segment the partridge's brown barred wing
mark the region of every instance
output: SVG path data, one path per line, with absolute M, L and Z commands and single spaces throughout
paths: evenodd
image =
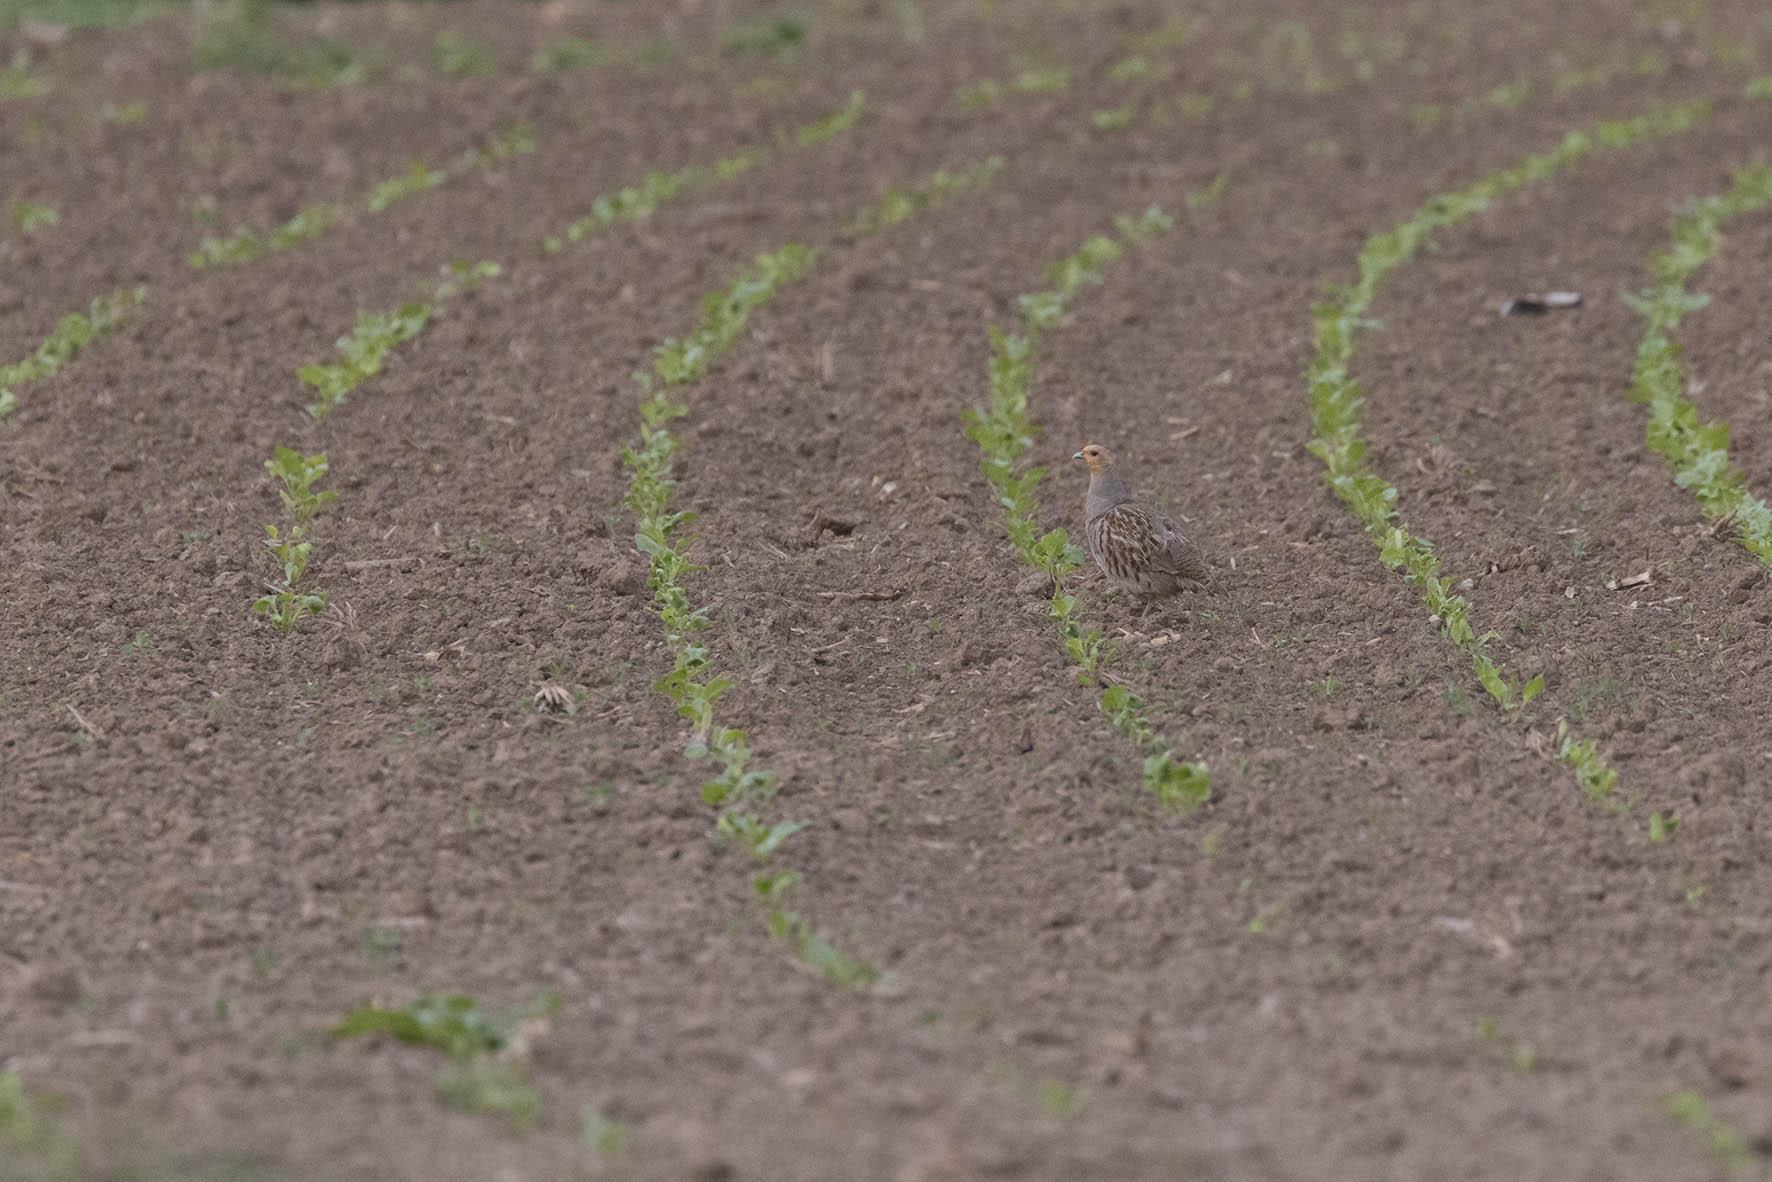
M 1089 552 L 1105 576 L 1118 587 L 1142 595 L 1158 597 L 1205 584 L 1209 571 L 1200 550 L 1164 517 L 1135 502 L 1125 502 L 1086 521 L 1086 540 Z

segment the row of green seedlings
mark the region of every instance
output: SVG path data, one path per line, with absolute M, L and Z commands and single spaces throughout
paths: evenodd
M 1173 230 L 1173 219 L 1155 206 L 1139 216 L 1121 215 L 1114 220 L 1119 239 L 1103 234 L 1089 238 L 1076 252 L 1052 265 L 1048 272 L 1049 288 L 1020 295 L 1021 324 L 1018 331 L 990 328 L 989 406 L 964 411 L 965 433 L 982 451 L 981 469 L 1003 508 L 1007 534 L 1018 559 L 1051 579 L 1049 606 L 1081 685 L 1103 684 L 1098 703 L 1115 730 L 1144 750 L 1143 784 L 1161 804 L 1187 812 L 1203 806 L 1212 796 L 1208 765 L 1176 756 L 1174 746 L 1152 727 L 1142 699 L 1125 685 L 1108 683 L 1103 671 L 1104 639 L 1099 627 L 1083 622 L 1078 595 L 1066 586 L 1067 577 L 1081 566 L 1085 556 L 1062 527 L 1042 532 L 1035 497 L 1045 470 L 1024 463 L 1037 434 L 1028 409 L 1035 378 L 1034 354 L 1045 334 L 1058 325 L 1079 290 L 1103 282 L 1105 268 L 1124 255 L 1128 247 Z
M 682 533 L 695 514 L 676 508 L 672 463 L 680 445 L 668 425 L 689 412 L 679 393 L 703 379 L 714 361 L 729 350 L 746 327 L 751 313 L 809 274 L 822 256 L 821 248 L 792 243 L 756 258 L 750 271 L 725 290 L 708 294 L 697 326 L 685 337 L 667 339 L 656 348 L 651 373 L 637 372 L 641 424 L 637 438 L 622 453 L 631 480 L 623 504 L 636 516 L 635 546 L 648 564 L 649 584 L 673 665 L 653 686 L 671 699 L 692 728 L 686 756 L 712 760 L 719 771 L 701 787 L 702 800 L 716 811 L 716 832 L 748 849 L 758 867 L 751 879 L 772 936 L 827 979 L 844 987 L 864 987 L 877 979 L 876 969 L 833 945 L 789 904 L 801 878 L 799 872 L 773 863 L 784 844 L 804 826 L 792 819 L 766 819 L 779 782 L 773 772 L 754 767 L 744 730 L 716 724 L 715 703 L 734 683 L 712 674 L 712 649 L 697 637 L 711 626 L 706 606 L 694 604 L 682 580 L 698 569 L 685 552 L 693 541 Z M 941 170 L 910 190 L 891 190 L 857 214 L 847 228 L 857 235 L 879 232 L 944 199 L 987 184 L 1004 166 L 998 157 L 960 171 Z
M 1740 544 L 1772 570 L 1772 508 L 1747 490 L 1745 474 L 1729 461 L 1730 428 L 1722 421 L 1702 421 L 1693 402 L 1686 395 L 1687 381 L 1680 348 L 1672 336 L 1687 314 L 1708 305 L 1709 296 L 1688 291 L 1688 282 L 1716 254 L 1723 222 L 1772 207 L 1772 168 L 1757 164 L 1738 169 L 1728 190 L 1692 201 L 1672 222 L 1669 248 L 1650 262 L 1655 285 L 1626 301 L 1643 319 L 1646 327 L 1636 353 L 1631 398 L 1648 406 L 1647 446 L 1668 460 L 1679 486 L 1690 489 L 1713 520 L 1731 525 Z
M 299 44 L 290 44 L 272 28 L 263 6 L 249 6 L 222 19 L 211 19 L 203 28 L 193 56 L 199 70 L 235 69 L 262 75 L 281 76 L 302 87 L 333 88 L 365 85 L 390 69 L 385 51 L 363 51 L 331 37 L 306 36 Z M 537 73 L 598 67 L 629 67 L 642 72 L 679 57 L 683 49 L 669 37 L 653 36 L 630 46 L 615 46 L 568 34 L 538 47 L 528 58 L 529 69 Z M 797 54 L 803 48 L 809 28 L 809 18 L 792 12 L 746 17 L 734 23 L 721 38 L 721 51 L 728 56 L 780 57 Z M 430 65 L 438 72 L 456 78 L 488 77 L 509 66 L 498 49 L 451 28 L 438 31 L 430 47 Z M 395 71 L 400 78 L 414 80 L 424 77 L 424 67 L 409 61 Z
M 385 358 L 393 348 L 422 334 L 449 301 L 502 274 L 501 264 L 484 260 L 475 263 L 453 262 L 446 277 L 434 284 L 426 295 L 390 312 L 360 314 L 351 332 L 337 340 L 334 346 L 342 359 L 334 364 L 312 363 L 297 370 L 298 379 L 316 392 L 306 410 L 316 420 L 327 416 L 346 400 L 346 395 L 381 371 Z
M 710 164 L 691 164 L 670 172 L 651 171 L 638 183 L 595 198 L 588 212 L 567 226 L 562 235 L 548 237 L 542 245 L 545 253 L 558 253 L 568 244 L 601 234 L 617 224 L 649 219 L 661 206 L 689 193 L 701 191 L 735 180 L 760 164 L 767 156 L 767 148 L 753 146 Z M 779 130 L 775 138 L 776 146 L 806 148 L 824 143 L 852 128 L 866 110 L 865 93 L 855 90 L 841 109 L 792 130 Z
M 1479 633 L 1469 620 L 1467 601 L 1455 592 L 1431 543 L 1410 532 L 1397 509 L 1397 489 L 1369 466 L 1363 434 L 1364 392 L 1350 372 L 1358 333 L 1376 326 L 1368 314 L 1384 279 L 1427 245 L 1435 231 L 1458 224 L 1488 207 L 1495 199 L 1566 170 L 1596 150 L 1617 150 L 1688 130 L 1709 116 L 1708 103 L 1686 104 L 1624 120 L 1601 123 L 1590 131 L 1570 131 L 1558 145 L 1464 188 L 1434 196 L 1402 223 L 1368 238 L 1359 255 L 1357 280 L 1314 308 L 1315 352 L 1308 371 L 1313 433 L 1309 449 L 1325 463 L 1327 483 L 1378 546 L 1384 566 L 1400 573 L 1429 607 L 1447 640 L 1468 655 L 1478 681 L 1503 710 L 1516 713 L 1544 690 L 1542 675 L 1517 684 L 1485 651 L 1496 632 Z M 1600 801 L 1611 795 L 1618 778 L 1591 740 L 1578 740 L 1559 722 L 1556 755 L 1570 767 L 1589 796 Z
M 470 265 L 453 263 L 450 276 L 419 298 L 390 311 L 361 313 L 351 332 L 338 339 L 335 346 L 341 360 L 331 364 L 313 363 L 301 367 L 296 376 L 316 393 L 307 410 L 315 418 L 324 417 L 344 401 L 350 392 L 380 373 L 389 352 L 425 332 L 444 304 L 458 294 L 504 273 L 502 265 L 492 260 Z M 748 149 L 710 165 L 693 164 L 671 173 L 650 172 L 641 182 L 595 198 L 589 212 L 572 223 L 561 236 L 546 240 L 547 253 L 559 252 L 566 241 L 577 242 L 623 223 L 649 220 L 666 202 L 743 174 L 764 159 L 762 149 Z M 856 91 L 840 111 L 777 136 L 779 142 L 805 147 L 823 143 L 851 127 L 864 110 L 865 96 Z
M 268 254 L 280 252 L 324 235 L 345 217 L 349 207 L 336 203 L 323 203 L 304 208 L 282 224 L 267 230 L 241 226 L 225 237 L 205 236 L 196 250 L 187 255 L 187 263 L 195 269 L 242 265 Z M 467 150 L 452 164 L 434 167 L 414 159 L 406 172 L 375 184 L 362 204 L 368 214 L 378 214 L 411 197 L 437 187 L 477 167 L 487 169 L 513 157 L 531 154 L 535 149 L 533 131 L 525 124 L 516 124 L 495 132 L 483 145 Z
M 1622 78 L 1632 77 L 1642 79 L 1662 77 L 1672 67 L 1666 55 L 1654 50 L 1646 50 L 1627 60 L 1618 60 L 1584 68 L 1562 68 L 1540 79 L 1523 76 L 1496 85 L 1487 90 L 1451 105 L 1417 104 L 1409 108 L 1408 117 L 1416 130 L 1427 131 L 1443 128 L 1462 129 L 1474 118 L 1485 111 L 1512 111 L 1521 108 L 1536 95 L 1546 92 L 1559 98 L 1584 90 L 1608 85 Z
M 311 536 L 313 520 L 323 507 L 337 498 L 336 491 L 320 491 L 316 486 L 330 473 L 326 453 L 306 454 L 280 445 L 263 467 L 279 484 L 278 492 L 285 511 L 285 522 L 266 524 L 264 543 L 276 561 L 280 577 L 268 581 L 263 595 L 253 603 L 253 614 L 265 618 L 282 636 L 291 633 L 303 618 L 324 611 L 327 601 L 325 595 L 305 584 L 313 547 Z
M 93 298 L 86 313 L 75 312 L 64 315 L 46 338 L 21 361 L 0 367 L 0 420 L 17 410 L 16 389 L 52 377 L 95 340 L 114 331 L 128 311 L 144 303 L 148 297 L 148 287 L 135 287 L 111 292 Z
M 1383 74 L 1401 68 L 1409 45 L 1403 33 L 1388 25 L 1379 25 L 1364 13 L 1342 12 L 1333 40 L 1333 53 L 1324 51 L 1309 24 L 1296 19 L 1259 22 L 1259 37 L 1249 53 L 1220 53 L 1213 65 L 1228 76 L 1219 91 L 1230 101 L 1246 102 L 1260 90 L 1282 94 L 1326 94 L 1373 83 Z M 1147 54 L 1161 54 L 1190 44 L 1202 28 L 1185 16 L 1133 41 L 1136 52 L 1116 63 L 1108 77 L 1120 83 L 1152 79 L 1167 84 L 1179 71 L 1173 62 L 1153 66 Z M 1172 95 L 1166 85 L 1147 93 L 1146 119 L 1166 127 L 1177 114 L 1184 122 L 1205 119 L 1220 101 L 1214 93 L 1199 90 Z M 1111 130 L 1131 123 L 1131 108 L 1096 112 L 1092 120 L 1098 130 Z
M 312 523 L 319 510 L 337 498 L 336 491 L 318 491 L 316 485 L 330 473 L 326 453 L 307 454 L 280 445 L 263 467 L 280 484 L 279 494 L 286 512 L 286 522 L 266 524 L 265 545 L 275 560 L 279 577 L 271 579 L 251 610 L 287 637 L 303 619 L 324 611 L 328 598 L 307 579 L 313 548 Z M 474 265 L 455 263 L 452 275 L 435 286 L 429 299 L 412 303 L 391 316 L 362 316 L 353 332 L 337 344 L 345 360 L 337 365 L 302 367 L 301 380 L 315 388 L 317 397 L 306 409 L 313 418 L 323 418 L 344 401 L 346 392 L 380 370 L 382 358 L 393 344 L 417 334 L 450 298 L 498 272 L 496 265 L 484 262 Z

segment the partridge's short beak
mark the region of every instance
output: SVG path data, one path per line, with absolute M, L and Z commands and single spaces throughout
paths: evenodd
M 1071 456 L 1073 460 L 1080 460 L 1084 458 L 1083 453 L 1080 451 Z

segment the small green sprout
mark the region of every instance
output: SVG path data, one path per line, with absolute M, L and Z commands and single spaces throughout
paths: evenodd
M 907 188 L 890 188 L 875 202 L 863 208 L 850 223 L 849 232 L 858 236 L 878 233 L 926 210 L 943 200 L 991 182 L 1006 164 L 1001 156 L 992 156 L 986 160 L 958 171 L 939 169 L 924 181 Z
M 954 105 L 966 110 L 976 110 L 993 105 L 1002 98 L 1005 90 L 1001 82 L 989 78 L 979 82 L 963 86 L 956 90 L 952 99 Z
M 336 205 L 322 204 L 303 209 L 283 224 L 267 232 L 241 226 L 226 238 L 207 236 L 201 240 L 198 250 L 187 255 L 187 263 L 194 269 L 241 265 L 268 254 L 286 250 L 301 242 L 319 237 L 331 229 L 341 217 L 341 210 Z
M 1150 77 L 1153 71 L 1148 59 L 1141 55 L 1133 55 L 1118 62 L 1110 69 L 1110 77 L 1117 82 L 1127 82 Z
M 1215 100 L 1212 95 L 1204 93 L 1190 93 L 1181 95 L 1177 101 L 1177 110 L 1184 119 L 1191 121 L 1200 121 L 1210 116 L 1215 106 Z
M 409 303 L 390 313 L 362 313 L 350 334 L 339 339 L 335 346 L 345 360 L 333 365 L 312 364 L 301 367 L 297 373 L 299 380 L 316 390 L 316 400 L 308 406 L 308 413 L 316 419 L 323 418 L 344 401 L 346 394 L 380 372 L 385 356 L 394 346 L 412 339 L 424 331 L 436 310 L 434 302 L 422 300 Z
M 418 193 L 441 185 L 449 179 L 446 170 L 429 167 L 420 161 L 414 160 L 405 174 L 380 182 L 373 188 L 367 201 L 367 208 L 372 213 L 382 212 L 399 201 Z
M 558 1009 L 559 999 L 551 994 L 510 1012 L 488 1013 L 469 995 L 424 995 L 404 1007 L 388 1008 L 371 1003 L 354 1010 L 326 1033 L 334 1040 L 378 1035 L 445 1053 L 454 1062 L 434 1079 L 434 1091 L 444 1104 L 463 1111 L 500 1116 L 517 1129 L 532 1127 L 540 1114 L 540 1097 L 519 1066 L 529 1032 Z
M 53 206 L 29 200 L 20 200 L 13 203 L 11 207 L 11 217 L 15 226 L 27 237 L 34 236 L 41 231 L 56 226 L 60 220 L 59 214 Z
M 21 48 L 16 50 L 8 66 L 0 67 L 0 99 L 9 100 L 30 99 L 40 97 L 48 93 L 49 87 L 45 81 L 31 73 L 31 55 L 28 50 Z
M 535 51 L 530 60 L 530 70 L 539 73 L 576 70 L 607 63 L 611 59 L 608 51 L 593 41 L 573 35 L 567 35 L 544 44 Z
M 1131 107 L 1124 106 L 1112 109 L 1098 110 L 1092 113 L 1090 121 L 1096 131 L 1109 132 L 1124 130 L 1130 126 L 1133 118 L 1133 113 Z
M 101 122 L 122 127 L 142 125 L 146 120 L 148 108 L 145 101 L 138 100 L 121 103 L 106 102 L 100 107 L 99 117 Z
M 594 1108 L 587 1107 L 581 1111 L 580 1124 L 580 1143 L 605 1157 L 613 1157 L 625 1154 L 631 1145 L 633 1132 L 632 1127 L 626 1123 L 609 1118 Z
M 288 447 L 278 446 L 273 455 L 264 465 L 268 473 L 282 483 L 279 494 L 284 505 L 298 525 L 310 522 L 320 508 L 336 499 L 338 493 L 331 491 L 315 492 L 312 487 L 328 474 L 329 466 L 325 452 L 306 455 Z
M 517 1010 L 497 1013 L 486 1012 L 470 995 L 425 994 L 404 1007 L 388 1008 L 372 1003 L 357 1007 L 328 1032 L 337 1040 L 380 1034 L 410 1045 L 432 1048 L 459 1059 L 506 1050 L 520 1025 L 552 1014 L 559 1006 L 559 998 L 548 994 Z
M 723 51 L 729 55 L 749 55 L 771 57 L 799 51 L 805 45 L 809 24 L 808 17 L 793 13 L 767 14 L 745 19 L 737 23 L 726 32 L 722 42 Z
M 447 74 L 459 77 L 477 77 L 491 75 L 496 67 L 492 51 L 489 47 L 470 40 L 454 30 L 445 30 L 437 34 L 432 54 L 437 68 Z
M 861 116 L 866 106 L 866 99 L 864 91 L 856 90 L 851 93 L 847 104 L 832 115 L 807 123 L 794 131 L 792 137 L 794 144 L 803 148 L 823 143 L 852 128 Z
M 1726 1172 L 1733 1174 L 1752 1166 L 1754 1162 L 1754 1151 L 1747 1137 L 1717 1114 L 1701 1094 L 1691 1090 L 1680 1090 L 1665 1094 L 1661 1101 L 1662 1112 L 1673 1122 L 1695 1133 L 1704 1141 L 1706 1149 Z

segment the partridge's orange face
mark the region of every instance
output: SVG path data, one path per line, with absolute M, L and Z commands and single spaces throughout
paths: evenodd
M 1101 472 L 1113 465 L 1114 457 L 1104 446 L 1090 443 L 1073 455 L 1073 459 L 1084 461 L 1092 474 Z

